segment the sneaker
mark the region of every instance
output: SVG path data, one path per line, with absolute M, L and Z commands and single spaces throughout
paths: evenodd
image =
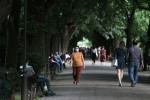
M 76 84 L 76 81 L 73 81 L 73 84 Z
M 42 94 L 46 96 L 48 95 L 48 92 L 47 91 L 43 91 Z
M 76 85 L 79 85 L 79 83 L 76 83 Z
M 119 83 L 119 86 L 122 87 L 122 84 Z
M 57 94 L 53 92 L 52 92 L 51 92 L 46 95 L 48 96 L 52 96 Z
M 132 82 L 131 85 L 131 87 L 135 87 L 135 82 Z

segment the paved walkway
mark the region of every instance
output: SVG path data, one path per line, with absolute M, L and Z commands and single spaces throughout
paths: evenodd
M 114 67 L 110 67 L 110 62 L 103 63 L 102 66 L 99 61 L 98 63 L 97 61 L 95 65 L 91 65 L 91 61 L 90 60 L 86 60 L 88 61 L 85 61 L 86 65 L 86 69 L 82 71 L 82 73 L 80 81 L 80 85 L 74 85 L 73 82 L 72 73 L 72 69 L 67 64 L 67 69 L 66 69 L 58 76 L 56 78 L 52 83 L 51 81 L 51 87 L 54 92 L 56 92 L 56 96 L 44 97 L 40 100 L 150 100 L 150 74 L 141 72 L 139 74 L 139 82 L 136 87 L 130 87 L 129 77 L 128 76 L 127 69 L 125 69 L 125 73 L 123 83 L 123 87 L 119 87 L 117 77 L 116 70 Z

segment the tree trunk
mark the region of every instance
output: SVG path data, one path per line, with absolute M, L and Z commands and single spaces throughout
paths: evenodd
M 118 35 L 116 34 L 114 34 L 114 46 L 113 51 L 114 53 L 115 49 L 119 47 L 119 42 L 120 42 L 118 38 Z
M 45 38 L 45 45 L 46 49 L 45 47 L 45 51 L 46 59 L 49 55 L 50 51 L 50 44 L 51 34 L 49 33 L 44 34 L 46 35 Z
M 132 45 L 132 28 L 134 20 L 135 9 L 134 8 L 131 12 L 130 17 L 128 17 L 127 23 L 127 28 L 125 30 L 126 36 L 127 34 L 127 48 L 131 47 Z M 128 16 L 128 12 L 127 15 Z
M 66 26 L 65 25 L 65 30 L 63 38 L 63 53 L 67 52 L 68 50 L 69 43 L 71 39 L 72 39 L 77 26 L 76 25 L 76 21 L 75 23 L 71 23 Z
M 12 3 L 12 0 L 0 0 L 0 28 L 1 30 L 1 25 L 2 23 L 6 18 L 10 12 Z
M 49 45 L 48 47 L 45 45 L 50 43 L 44 43 L 48 41 L 45 41 L 46 37 L 47 39 L 47 34 L 49 34 L 45 32 L 44 29 L 45 28 L 48 17 L 51 11 L 54 7 L 55 3 L 56 0 L 35 0 L 37 1 L 33 0 L 35 1 L 31 0 L 28 0 L 28 10 L 29 16 L 35 16 L 35 19 L 34 19 L 36 23 L 40 24 L 37 26 L 36 33 L 34 33 L 31 35 L 29 35 L 29 39 L 30 38 L 28 43 L 29 49 L 29 51 L 34 52 L 36 52 L 42 54 L 44 58 L 45 56 L 45 59 L 48 55 L 47 54 L 47 49 L 49 49 Z
M 8 37 L 7 44 L 6 55 L 6 59 L 5 64 L 7 69 L 11 67 L 12 67 L 16 68 L 17 66 L 17 55 L 18 51 L 17 53 L 18 47 L 18 41 L 19 25 L 20 15 L 21 5 L 21 1 L 19 0 L 13 0 L 12 5 L 12 7 L 9 20 L 9 28 Z
M 143 70 L 147 71 L 145 70 L 147 70 L 147 65 L 149 65 L 150 64 L 149 61 L 149 57 L 150 59 L 149 52 L 150 54 L 149 50 L 150 46 L 149 48 L 150 44 L 150 22 L 149 20 L 149 25 L 147 33 L 148 39 L 145 45 L 144 59 L 144 66 L 145 66 Z
M 54 52 L 58 51 L 58 44 L 59 44 L 58 40 L 58 36 L 54 35 L 51 37 L 51 53 L 56 53 Z

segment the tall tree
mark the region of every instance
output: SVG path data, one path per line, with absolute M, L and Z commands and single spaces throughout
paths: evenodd
M 146 35 L 147 39 L 144 40 L 146 40 L 145 44 L 144 55 L 144 66 L 145 66 L 143 70 L 147 71 L 145 70 L 147 70 L 147 65 L 149 65 L 150 51 L 150 46 L 149 48 L 150 44 L 150 17 L 149 17 L 150 15 L 150 0 L 135 0 L 136 4 L 137 4 L 139 9 L 145 11 L 149 12 L 148 16 L 149 18 L 149 22 L 148 27 L 147 34 Z
M 17 66 L 17 60 L 18 42 L 19 26 L 20 17 L 21 5 L 21 1 L 19 0 L 13 0 L 12 5 L 12 6 L 9 18 L 9 23 L 8 21 L 9 26 L 9 30 L 7 38 L 7 44 L 6 55 L 6 59 L 5 64 L 7 69 L 11 67 L 12 67 L 16 68 Z
M 46 54 L 48 54 L 49 48 L 48 48 L 50 44 L 50 39 L 49 41 L 50 36 L 47 32 L 47 25 L 46 27 L 47 23 L 48 17 L 51 11 L 54 7 L 55 5 L 55 1 L 57 0 L 38 0 L 34 1 L 32 0 L 28 0 L 28 28 L 27 26 L 28 30 L 28 48 L 29 48 L 28 50 L 32 52 L 36 52 L 41 54 L 45 57 L 49 55 Z
M 129 15 L 127 10 L 126 12 L 127 16 L 127 28 L 125 30 L 127 37 L 127 46 L 128 48 L 132 46 L 132 28 L 134 20 L 135 9 L 134 7 Z
M 0 0 L 0 13 L 1 11 L 0 16 L 0 27 L 1 29 L 1 25 L 3 21 L 4 21 L 10 12 L 12 3 L 13 0 Z

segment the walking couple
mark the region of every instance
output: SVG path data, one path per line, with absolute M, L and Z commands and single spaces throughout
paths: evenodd
M 138 41 L 136 40 L 133 41 L 133 46 L 131 47 L 127 50 L 127 47 L 126 49 L 124 41 L 121 41 L 119 47 L 117 48 L 116 49 L 114 54 L 114 58 L 118 59 L 118 66 L 116 67 L 118 76 L 119 84 L 119 86 L 122 86 L 123 72 L 123 70 L 126 66 L 128 63 L 128 71 L 131 82 L 131 87 L 133 87 L 137 84 L 138 78 L 138 72 L 140 64 L 141 62 L 141 66 L 142 70 L 144 68 L 143 57 L 141 49 L 137 47 L 138 43 Z

